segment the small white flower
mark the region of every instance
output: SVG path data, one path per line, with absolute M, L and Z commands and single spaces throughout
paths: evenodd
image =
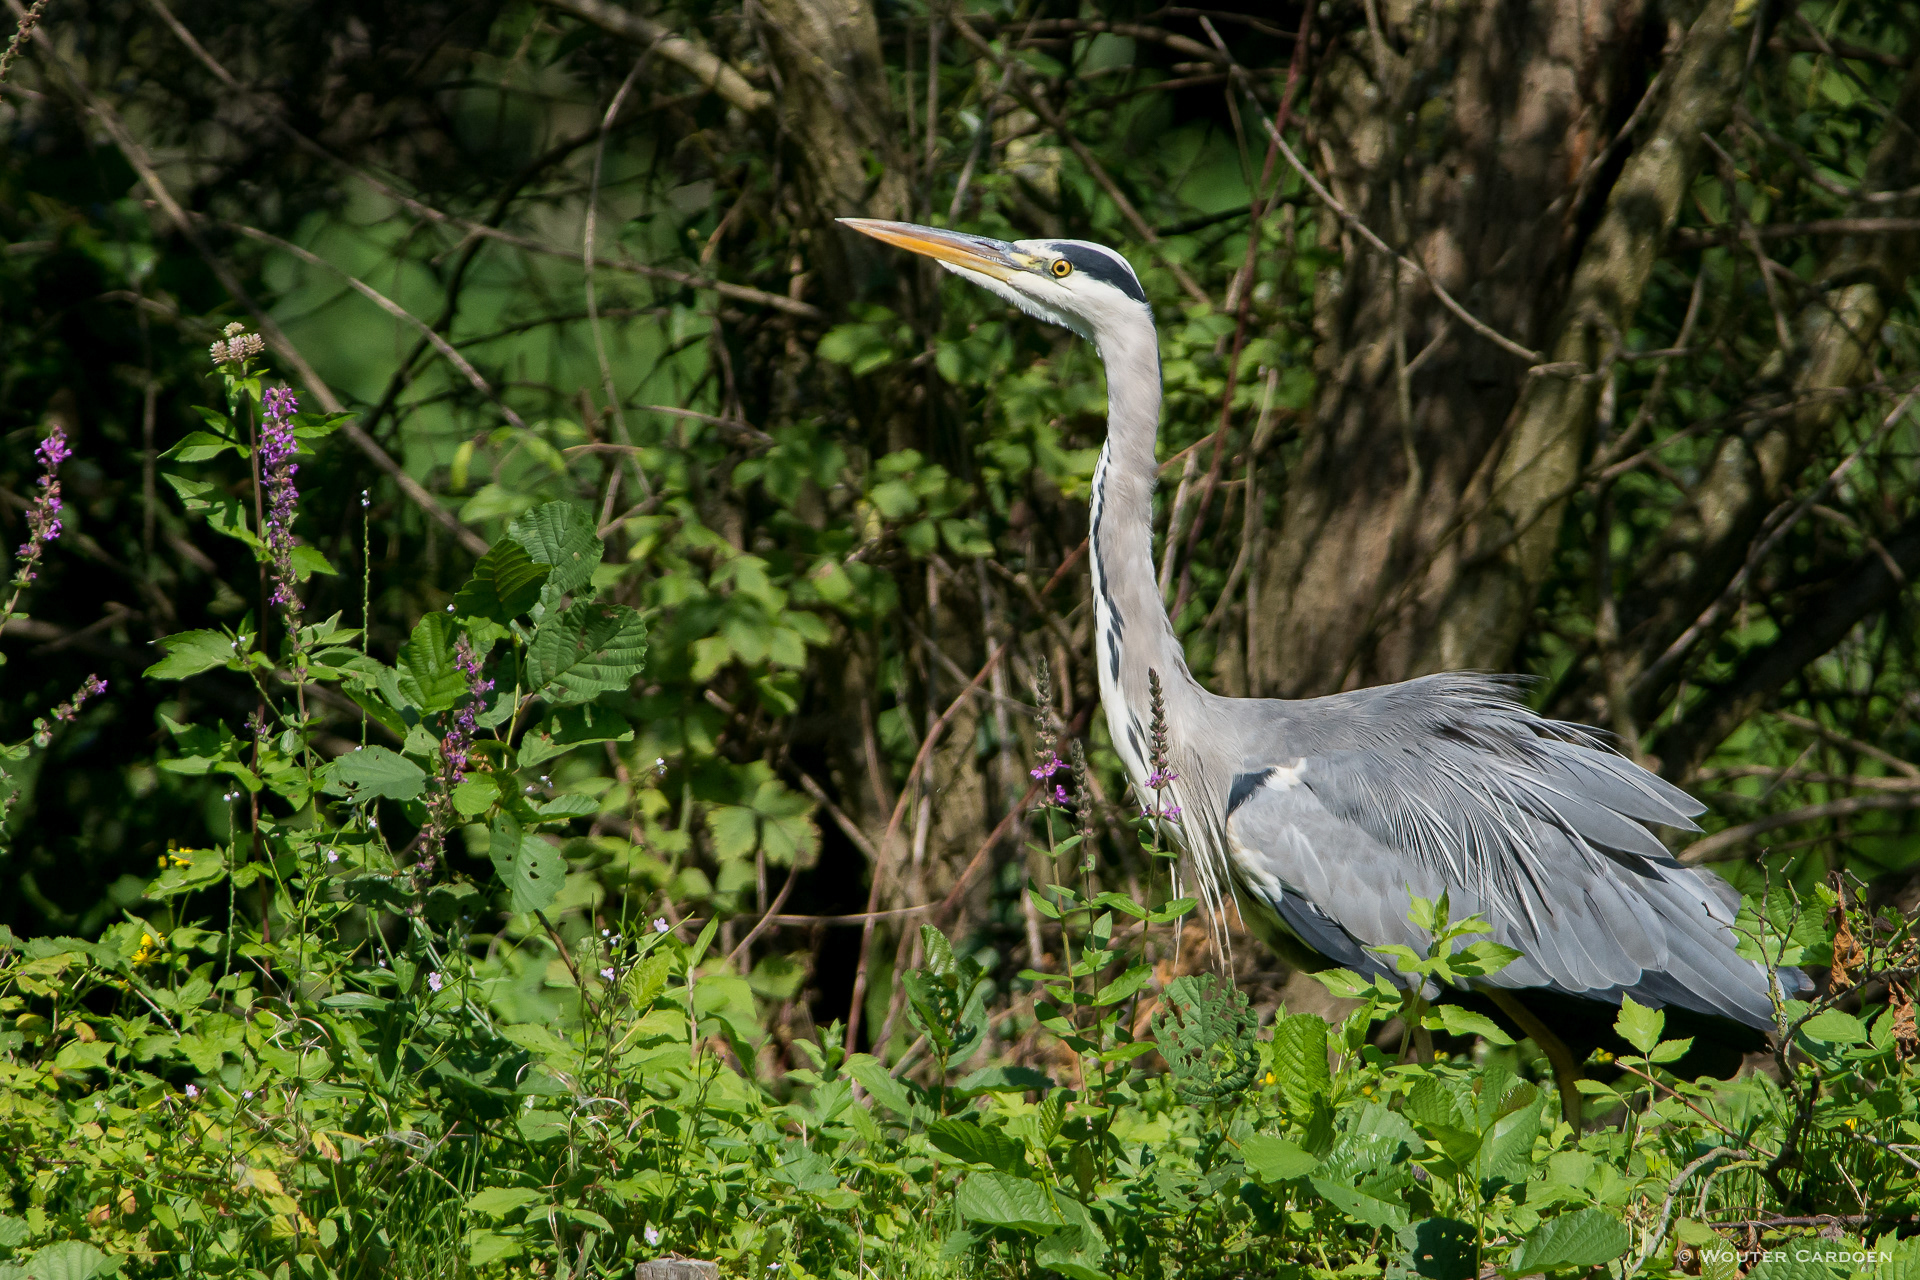
M 191 1083 L 185 1086 L 184 1092 L 186 1097 L 190 1100 L 197 1099 L 199 1095 L 200 1091 L 197 1085 Z
M 438 971 L 430 974 L 427 980 L 428 985 L 431 991 L 437 993 L 443 989 L 444 981 L 442 976 Z
M 669 925 L 664 917 L 658 917 L 653 922 L 653 927 L 656 933 L 665 933 L 669 930 Z
M 330 863 L 337 863 L 339 860 L 338 850 L 330 849 L 326 851 L 326 861 Z
M 368 490 L 363 489 L 361 496 L 361 505 L 363 509 L 370 506 L 370 496 Z
M 661 1238 L 661 1234 L 658 1229 L 652 1226 L 645 1227 L 644 1236 L 649 1246 L 657 1246 Z
M 454 612 L 454 605 L 450 602 L 446 607 L 446 612 L 450 613 Z
M 613 981 L 616 975 L 615 970 L 611 967 L 606 967 L 599 971 L 602 979 L 609 982 Z
M 251 1100 L 254 1096 L 253 1091 L 249 1090 L 243 1091 L 243 1099 Z

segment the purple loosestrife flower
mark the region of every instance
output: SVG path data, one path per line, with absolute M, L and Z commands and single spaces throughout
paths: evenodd
M 468 638 L 462 635 L 455 645 L 456 665 L 467 677 L 469 699 L 457 714 L 453 725 L 443 740 L 443 755 L 449 789 L 464 780 L 471 760 L 470 753 L 478 714 L 484 703 L 485 695 L 493 690 L 495 682 L 483 676 L 482 665 Z
M 299 493 L 294 484 L 298 448 L 291 421 L 297 409 L 297 399 L 288 387 L 268 389 L 262 398 L 263 416 L 259 463 L 268 498 L 264 535 L 271 560 L 275 585 L 271 600 L 287 608 L 290 617 L 297 617 L 302 607 L 294 591 L 295 577 L 292 559 L 294 543 L 292 528 Z
M 107 681 L 91 673 L 71 699 L 56 706 L 47 719 L 36 721 L 33 741 L 37 747 L 43 749 L 51 744 L 54 723 L 72 723 L 77 717 L 80 709 L 87 700 L 103 692 L 107 686 Z
M 236 322 L 227 325 L 223 331 L 223 338 L 211 344 L 209 354 L 212 363 L 217 366 L 229 363 L 243 364 L 246 360 L 264 353 L 264 343 L 259 335 L 246 333 L 244 324 Z
M 43 473 L 38 482 L 39 492 L 28 510 L 27 519 L 29 539 L 17 549 L 21 563 L 14 580 L 17 589 L 36 579 L 38 562 L 46 544 L 58 538 L 63 530 L 60 515 L 63 506 L 57 473 L 60 465 L 73 455 L 63 429 L 56 424 L 35 451 L 42 465 Z
M 1030 771 L 1030 776 L 1035 779 L 1043 781 L 1051 777 L 1065 765 L 1053 750 L 1048 750 L 1043 753 L 1039 766 Z

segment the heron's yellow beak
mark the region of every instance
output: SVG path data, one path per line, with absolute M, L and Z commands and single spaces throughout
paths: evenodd
M 858 218 L 839 218 L 840 223 L 883 242 L 1003 281 L 1016 274 L 1031 270 L 1033 259 L 1004 242 L 948 230 L 908 223 Z

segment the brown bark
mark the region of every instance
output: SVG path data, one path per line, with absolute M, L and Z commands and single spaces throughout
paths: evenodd
M 1535 376 L 1527 382 L 1483 494 L 1469 500 L 1484 509 L 1460 544 L 1466 558 L 1447 582 L 1446 565 L 1428 593 L 1436 602 L 1435 621 L 1416 666 L 1418 670 L 1505 667 L 1528 624 L 1535 596 L 1547 576 L 1560 524 L 1587 447 L 1610 361 L 1619 350 L 1656 262 L 1709 148 L 1706 138 L 1724 127 L 1735 106 L 1753 36 L 1751 6 L 1742 17 L 1740 0 L 1712 0 L 1695 20 L 1676 58 L 1656 116 L 1631 153 L 1577 266 L 1551 354 L 1553 362 L 1595 371 L 1595 375 Z
M 1314 159 L 1342 202 L 1391 244 L 1417 259 L 1474 314 L 1522 344 L 1540 346 L 1565 290 L 1575 191 L 1584 167 L 1605 145 L 1626 74 L 1643 40 L 1644 7 L 1636 0 L 1586 6 L 1489 0 L 1452 10 L 1389 6 L 1376 33 L 1363 29 L 1340 38 L 1317 76 L 1314 110 L 1320 142 Z M 1287 478 L 1280 526 L 1257 568 L 1264 603 L 1249 681 L 1255 694 L 1298 696 L 1415 675 L 1430 617 L 1403 589 L 1442 549 L 1469 482 L 1497 441 L 1523 383 L 1523 362 L 1451 320 L 1424 285 L 1354 239 L 1332 216 L 1322 213 L 1323 235 L 1346 261 L 1321 277 L 1316 305 L 1320 395 L 1305 454 Z

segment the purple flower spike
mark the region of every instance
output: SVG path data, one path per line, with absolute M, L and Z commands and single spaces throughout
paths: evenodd
M 37 578 L 37 565 L 46 544 L 57 539 L 63 530 L 60 515 L 63 505 L 57 472 L 61 464 L 73 455 L 62 428 L 56 425 L 36 449 L 36 456 L 42 465 L 43 473 L 38 482 L 39 491 L 27 513 L 29 540 L 20 546 L 17 553 L 21 563 L 14 579 L 15 588 L 23 587 Z
M 263 418 L 259 462 L 268 497 L 265 536 L 275 579 L 272 602 L 286 607 L 291 618 L 297 618 L 302 606 L 294 590 L 295 576 L 291 558 L 294 542 L 291 528 L 299 495 L 293 479 L 299 468 L 293 461 L 298 451 L 291 420 L 297 409 L 297 399 L 289 388 L 267 389 L 262 398 Z

